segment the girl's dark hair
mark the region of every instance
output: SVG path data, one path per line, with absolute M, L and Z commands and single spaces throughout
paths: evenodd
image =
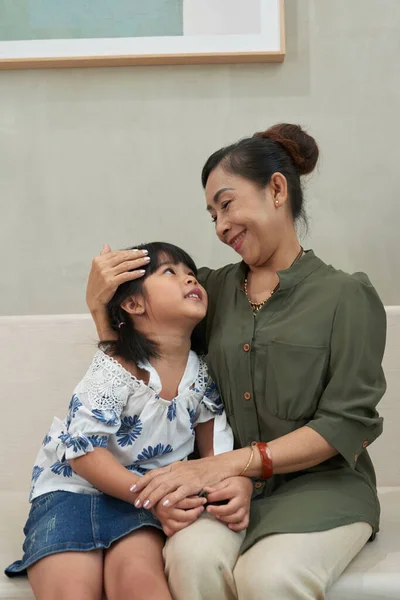
M 166 260 L 176 265 L 181 263 L 187 266 L 197 277 L 197 268 L 192 258 L 182 249 L 172 244 L 164 242 L 153 242 L 132 247 L 141 250 L 146 249 L 150 258 L 149 264 L 144 266 L 145 274 L 141 277 L 132 281 L 125 282 L 118 287 L 114 295 L 107 305 L 108 314 L 111 326 L 118 336 L 116 340 L 103 341 L 99 344 L 100 348 L 120 357 L 128 361 L 132 361 L 136 363 L 145 361 L 158 356 L 158 344 L 136 329 L 129 314 L 121 307 L 121 303 L 129 297 L 141 294 L 145 296 L 144 281 L 159 268 L 160 264 Z
M 301 218 L 306 221 L 305 211 L 303 206 L 304 202 L 300 176 L 312 173 L 318 161 L 319 151 L 316 141 L 298 125 L 282 123 L 273 126 L 263 132 L 255 133 L 252 137 L 243 139 L 212 154 L 204 165 L 202 173 L 202 182 L 204 189 L 212 171 L 220 164 L 227 172 L 244 177 L 254 183 L 262 189 L 266 187 L 275 171 L 284 175 L 288 183 L 288 191 L 293 220 L 295 221 Z

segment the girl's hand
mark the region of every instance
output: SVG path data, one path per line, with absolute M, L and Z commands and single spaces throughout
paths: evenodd
M 118 286 L 123 283 L 144 276 L 143 268 L 148 262 L 145 251 L 140 250 L 112 251 L 109 245 L 105 244 L 101 252 L 100 256 L 96 256 L 93 260 L 86 291 L 86 299 L 89 309 L 92 314 L 103 310 L 114 294 Z
M 173 507 L 163 506 L 162 503 L 157 504 L 151 511 L 154 515 L 161 523 L 164 532 L 169 538 L 178 531 L 182 530 L 196 521 L 204 510 L 204 505 L 207 499 L 196 496 L 197 497 L 186 498 Z
M 238 532 L 247 528 L 249 523 L 250 505 L 253 488 L 252 482 L 248 477 L 238 476 L 226 479 L 220 483 L 212 487 L 203 488 L 207 495 L 207 502 L 210 503 L 207 507 L 207 512 L 214 515 L 217 519 L 227 524 L 230 530 Z M 212 505 L 213 502 L 228 501 L 225 505 Z
M 178 462 L 166 467 L 152 470 L 142 477 L 130 490 L 138 495 L 134 506 L 150 509 L 160 502 L 165 506 L 172 507 L 185 498 L 198 495 L 203 488 L 217 484 L 231 475 L 225 462 L 221 459 L 223 455 L 195 460 Z

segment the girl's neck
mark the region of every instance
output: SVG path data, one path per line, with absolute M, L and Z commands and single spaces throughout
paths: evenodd
M 190 336 L 170 332 L 162 334 L 151 335 L 151 338 L 157 343 L 159 356 L 155 358 L 150 359 L 150 363 L 157 371 L 161 366 L 173 368 L 178 368 L 181 366 L 186 366 L 191 345 L 191 341 Z
M 151 337 L 158 343 L 159 355 L 157 358 L 151 358 L 149 362 L 156 370 L 160 379 L 162 388 L 158 395 L 165 400 L 173 400 L 178 394 L 179 385 L 182 379 L 186 369 L 190 350 L 190 337 L 176 334 L 169 333 Z
M 182 323 L 168 323 L 152 322 L 151 319 L 142 319 L 135 323 L 135 328 L 148 338 L 154 341 L 158 347 L 158 358 L 154 359 L 150 359 L 150 363 L 157 369 L 157 365 L 164 363 L 172 365 L 186 364 L 191 345 L 191 336 L 194 325 L 185 327 Z

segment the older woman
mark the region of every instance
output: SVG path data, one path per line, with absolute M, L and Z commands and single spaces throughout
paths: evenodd
M 366 448 L 382 432 L 382 422 L 375 409 L 386 388 L 381 365 L 385 343 L 386 324 L 384 308 L 368 277 L 361 273 L 350 275 L 325 264 L 311 250 L 304 252 L 299 243 L 294 223 L 304 215 L 301 176 L 312 172 L 318 160 L 318 147 L 314 139 L 297 125 L 281 124 L 215 152 L 206 162 L 202 175 L 208 210 L 215 224 L 217 236 L 241 255 L 241 262 L 216 270 L 202 269 L 199 276 L 209 295 L 209 312 L 198 333 L 207 349 L 210 368 L 222 394 L 236 442 L 235 450 L 215 457 L 182 463 L 144 475 L 136 490 L 138 504 L 154 510 L 167 523 L 168 513 L 180 499 L 208 489 L 213 500 L 224 500 L 224 479 L 241 474 L 255 480 L 250 519 L 246 535 L 235 532 L 235 523 L 227 527 L 229 504 L 210 509 L 218 519 L 202 518 L 171 536 L 165 547 L 166 568 L 172 593 L 177 600 L 216 600 L 319 599 L 369 539 L 373 539 L 379 527 L 379 509 L 374 470 Z M 104 306 L 120 281 L 138 277 L 143 256 L 108 252 L 94 260 L 86 298 L 101 337 L 108 333 Z

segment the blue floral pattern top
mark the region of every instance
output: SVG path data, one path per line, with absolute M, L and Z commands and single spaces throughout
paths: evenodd
M 148 363 L 138 365 L 149 373 L 148 385 L 134 377 L 114 359 L 98 350 L 86 374 L 75 389 L 71 400 L 66 418 L 62 420 L 56 417 L 44 439 L 33 468 L 30 500 L 47 492 L 61 490 L 79 493 L 99 494 L 98 489 L 72 471 L 69 460 L 93 451 L 97 447 L 107 448 L 121 464 L 136 474 L 141 475 L 152 469 L 165 466 L 174 462 L 186 459 L 193 450 L 196 425 L 214 418 L 214 453 L 229 451 L 233 448 L 233 435 L 227 421 L 218 390 L 208 373 L 207 364 L 191 350 L 186 368 L 178 389 L 178 395 L 171 402 L 160 398 L 161 382 L 155 369 Z

